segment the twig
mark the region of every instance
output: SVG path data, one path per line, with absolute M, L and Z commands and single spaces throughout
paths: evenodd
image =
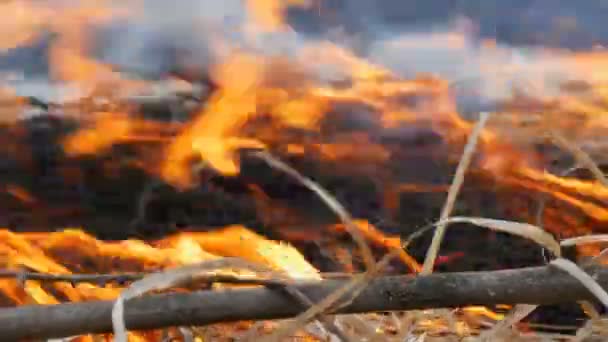
M 440 224 L 437 227 L 433 236 L 431 244 L 426 255 L 421 273 L 425 275 L 432 273 L 436 258 L 440 248 L 447 226 L 446 222 L 451 213 L 458 194 L 464 181 L 464 177 L 470 163 L 477 144 L 478 139 L 486 123 L 490 116 L 489 113 L 482 112 L 478 121 L 470 135 L 459 163 L 451 185 L 448 192 L 447 198 L 439 219 Z
M 130 272 L 111 274 L 54 274 L 26 271 L 4 270 L 0 270 L 0 279 L 4 279 L 13 278 L 17 280 L 26 281 L 30 280 L 34 281 L 53 282 L 66 282 L 74 284 L 81 283 L 89 283 L 102 285 L 113 282 L 121 285 L 127 282 L 134 281 L 141 279 L 150 273 L 141 272 L 129 273 Z M 215 274 L 197 278 L 197 281 L 201 283 L 225 283 L 273 286 L 283 284 L 275 280 L 258 277 L 248 277 L 225 274 Z M 321 273 L 322 278 L 327 279 L 339 279 L 350 278 L 353 274 L 345 273 L 330 273 Z
M 327 316 L 319 316 L 318 320 L 326 329 L 337 337 L 342 341 L 347 342 L 352 340 L 348 335 L 339 328 L 331 318 Z M 301 303 L 304 310 L 309 308 L 315 305 L 306 295 L 293 286 L 281 286 L 280 289 L 284 291 L 288 294 L 293 298 L 297 300 Z
M 66 274 L 58 275 L 34 272 L 20 271 L 0 270 L 0 278 L 13 278 L 21 282 L 29 280 L 49 282 L 68 282 L 73 285 L 79 283 L 91 283 L 103 285 L 114 282 L 122 285 L 130 281 L 136 281 L 141 279 L 150 274 L 148 273 L 97 274 Z M 282 282 L 275 279 L 266 279 L 255 277 L 248 277 L 226 274 L 207 274 L 197 278 L 197 282 L 210 284 L 215 283 L 245 284 L 252 285 L 261 285 L 270 288 L 275 288 L 284 291 L 298 301 L 303 304 L 305 309 L 314 304 L 304 295 L 296 289 Z M 343 341 L 350 341 L 351 339 L 337 327 L 333 321 L 325 317 L 318 318 L 324 325 L 326 329 Z
M 304 176 L 294 169 L 280 160 L 266 152 L 257 152 L 252 154 L 259 158 L 275 169 L 282 171 L 296 180 L 307 188 L 315 193 L 340 219 L 357 244 L 361 252 L 363 260 L 368 270 L 375 268 L 375 261 L 371 250 L 364 236 L 361 232 L 359 227 L 354 223 L 352 217 L 342 205 L 334 199 L 335 198 L 319 185 L 310 179 Z
M 498 336 L 511 327 L 526 317 L 538 307 L 536 305 L 522 304 L 517 304 L 504 319 L 495 324 L 491 329 L 482 333 L 478 340 L 481 342 L 497 340 Z
M 478 305 L 514 304 L 519 303 L 547 305 L 584 300 L 594 300 L 594 295 L 576 279 L 554 267 L 545 266 L 501 271 L 481 272 L 445 273 L 417 277 L 405 276 L 379 277 L 371 280 L 366 289 L 349 304 L 338 309 L 337 314 L 385 311 L 398 311 Z M 273 290 L 260 287 L 195 292 L 148 295 L 130 300 L 125 310 L 125 325 L 131 330 L 155 329 L 173 326 L 200 326 L 214 323 L 247 320 L 259 320 L 289 318 L 300 313 L 300 308 L 293 305 L 293 299 Z M 32 305 L 0 310 L 0 335 L 6 340 L 61 337 L 92 333 L 106 333 L 112 331 L 111 313 L 113 301 L 92 301 L 54 305 Z M 318 302 L 347 284 L 350 280 L 324 280 L 316 283 L 294 285 L 313 302 Z M 608 268 L 592 267 L 585 270 L 602 286 L 608 286 Z
M 280 327 L 272 334 L 263 339 L 267 341 L 271 341 L 278 340 L 296 330 L 310 320 L 317 316 L 320 316 L 336 302 L 342 298 L 342 294 L 347 292 L 375 276 L 377 269 L 376 263 L 370 247 L 360 229 L 353 221 L 352 217 L 342 205 L 327 191 L 315 182 L 299 173 L 299 172 L 267 152 L 258 152 L 253 155 L 268 163 L 271 167 L 282 171 L 296 180 L 304 186 L 315 193 L 340 219 L 357 244 L 361 252 L 363 260 L 366 266 L 366 272 L 358 277 L 354 277 L 352 282 L 348 284 L 342 289 L 336 291 L 319 303 L 311 306 L 291 322 Z
M 544 213 L 547 201 L 550 196 L 544 192 L 541 196 L 536 213 L 536 225 L 544 229 Z M 564 177 L 582 168 L 581 166 L 576 165 L 563 171 L 558 174 L 560 177 Z
M 196 264 L 191 264 L 172 269 L 150 274 L 143 278 L 135 282 L 128 288 L 123 290 L 115 302 L 112 311 L 112 320 L 114 337 L 117 342 L 127 342 L 127 329 L 124 318 L 125 301 L 135 298 L 153 290 L 161 290 L 186 284 L 191 283 L 200 277 L 215 275 L 222 272 L 221 269 L 244 270 L 258 274 L 267 274 L 271 279 L 275 280 L 280 288 L 285 288 L 289 286 L 291 281 L 285 273 L 272 270 L 266 266 L 253 263 L 238 258 L 229 257 L 203 261 Z M 298 293 L 294 290 L 287 293 Z M 301 299 L 301 296 L 296 296 L 296 299 Z
M 135 216 L 128 225 L 134 229 L 140 224 L 144 223 L 147 213 L 147 207 L 152 198 L 156 189 L 163 185 L 163 183 L 157 180 L 151 180 L 146 184 L 137 198 L 136 203 L 136 209 Z
M 399 255 L 401 251 L 407 249 L 410 243 L 421 236 L 435 225 L 427 225 L 417 230 L 408 237 L 402 244 L 401 249 L 395 249 L 388 253 L 377 263 L 373 272 L 367 272 L 364 274 L 355 275 L 342 287 L 337 289 L 315 305 L 297 317 L 302 321 L 307 321 L 318 315 L 322 312 L 326 312 L 335 307 L 334 311 L 351 304 L 353 300 L 357 298 L 369 283 L 368 281 L 372 279 L 379 273 L 395 258 Z M 286 334 L 293 329 L 292 326 L 296 326 L 302 324 L 296 321 L 293 325 L 280 330 L 270 337 L 276 339 Z M 350 291 L 349 299 L 337 305 L 335 304 L 347 295 Z
M 66 282 L 74 284 L 81 283 L 91 283 L 104 285 L 108 283 L 115 283 L 122 284 L 138 280 L 144 277 L 147 273 L 129 273 L 107 274 L 52 274 L 35 272 L 7 270 L 0 270 L 0 279 L 12 278 L 24 281 L 33 280 L 33 281 L 56 282 Z
M 120 284 L 139 280 L 152 273 L 130 273 L 108 274 L 51 274 L 35 272 L 4 270 L 0 270 L 0 278 L 13 278 L 17 280 L 24 281 L 32 280 L 32 281 L 55 282 L 66 282 L 74 284 L 80 283 L 105 284 L 113 282 Z M 218 283 L 259 285 L 270 287 L 276 287 L 286 284 L 276 279 L 264 279 L 262 273 L 255 277 L 247 276 L 241 276 L 226 274 L 206 274 L 196 278 L 196 282 L 209 284 Z
M 608 188 L 608 179 L 601 170 L 598 166 L 589 155 L 588 153 L 587 153 L 577 146 L 570 142 L 564 137 L 556 131 L 551 131 L 549 134 L 553 141 L 561 148 L 562 148 L 568 152 L 574 157 L 577 162 L 577 164 L 586 168 L 590 171 L 598 182 L 604 186 Z
M 556 267 L 566 272 L 579 281 L 608 309 L 608 294 L 595 280 L 595 279 L 584 271 L 577 265 L 571 261 L 567 259 L 562 258 L 558 258 L 553 260 L 549 265 Z

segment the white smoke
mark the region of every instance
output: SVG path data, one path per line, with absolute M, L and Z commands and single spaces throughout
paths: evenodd
M 453 82 L 455 87 L 467 87 L 481 97 L 480 101 L 489 100 L 500 100 L 510 96 L 514 88 L 523 89 L 530 95 L 547 96 L 555 93 L 560 82 L 575 76 L 565 68 L 564 59 L 569 54 L 549 51 L 541 47 L 514 47 L 496 43 L 486 44 L 478 39 L 475 34 L 460 24 L 451 24 L 444 27 L 425 32 L 401 33 L 394 33 L 372 42 L 367 52 L 367 57 L 374 62 L 382 65 L 405 77 L 412 77 L 418 74 L 433 74 Z
M 98 53 L 103 61 L 124 69 L 157 75 L 161 74 L 176 63 L 172 50 L 178 50 L 179 62 L 206 68 L 215 60 L 222 57 L 225 48 L 244 47 L 268 54 L 283 54 L 295 56 L 306 43 L 327 39 L 333 40 L 362 54 L 373 62 L 384 66 L 406 77 L 411 77 L 418 73 L 432 73 L 472 89 L 481 99 L 496 100 L 510 95 L 510 91 L 514 85 L 533 84 L 535 89 L 545 94 L 550 92 L 555 79 L 568 78 L 563 63 L 564 56 L 538 48 L 525 50 L 509 46 L 499 45 L 489 48 L 479 43 L 474 27 L 470 21 L 460 19 L 426 31 L 392 32 L 373 20 L 374 11 L 365 11 L 371 23 L 365 30 L 370 31 L 350 36 L 342 34 L 337 38 L 329 34 L 313 37 L 289 30 L 251 37 L 246 35 L 244 28 L 249 19 L 244 0 L 183 0 L 176 2 L 161 0 L 125 0 L 113 2 L 114 6 L 130 10 L 130 15 L 105 25 Z M 60 2 L 63 6 L 78 4 L 73 0 L 50 0 L 55 5 Z

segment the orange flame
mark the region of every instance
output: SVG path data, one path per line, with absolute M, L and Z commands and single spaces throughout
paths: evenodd
M 441 136 L 455 159 L 459 158 L 465 138 L 473 126 L 458 113 L 447 80 L 419 75 L 410 79 L 402 79 L 386 68 L 359 57 L 350 51 L 328 42 L 303 43 L 295 58 L 237 49 L 228 41 L 218 61 L 209 71 L 218 88 L 189 123 L 171 125 L 133 118 L 119 98 L 124 90 L 141 90 L 148 83 L 128 79 L 104 63 L 89 56 L 94 44 L 88 31 L 90 24 L 106 22 L 129 14 L 102 1 L 83 1 L 74 8 L 57 10 L 40 4 L 18 0 L 0 4 L 0 9 L 15 15 L 0 24 L 6 34 L 0 38 L 0 49 L 9 49 L 31 42 L 46 30 L 58 34 L 51 47 L 50 60 L 53 78 L 81 84 L 83 88 L 107 94 L 117 111 L 91 110 L 81 129 L 62 142 L 69 157 L 103 153 L 117 143 L 151 141 L 160 143 L 162 156 L 161 165 L 141 162 L 142 167 L 182 190 L 194 185 L 193 156 L 225 175 L 239 174 L 238 151 L 247 148 L 276 149 L 289 155 L 318 155 L 322 161 L 355 174 L 354 169 L 379 173 L 380 168 L 390 169 L 389 165 L 403 147 L 386 146 L 373 136 L 366 127 L 344 133 L 323 124 L 332 121 L 337 106 L 352 103 L 364 106 L 372 121 L 385 129 L 407 126 L 430 128 Z M 608 58 L 603 52 L 556 57 L 572 74 L 582 74 L 590 84 L 576 91 L 564 89 L 555 97 L 543 93 L 534 101 L 524 102 L 525 96 L 516 97 L 482 134 L 478 161 L 471 167 L 488 175 L 497 183 L 520 190 L 549 195 L 595 221 L 605 224 L 608 220 L 608 189 L 595 182 L 555 176 L 537 167 L 537 158 L 525 149 L 538 143 L 547 128 L 561 128 L 570 138 L 591 144 L 589 137 L 604 137 L 607 129 L 608 88 L 605 64 Z M 0 255 L 6 269 L 26 268 L 50 274 L 91 272 L 150 271 L 227 256 L 236 256 L 284 271 L 295 278 L 319 279 L 319 271 L 289 244 L 269 240 L 237 224 L 209 233 L 184 232 L 154 242 L 133 240 L 105 242 L 75 229 L 52 233 L 16 233 L 0 229 Z M 29 281 L 22 287 L 15 280 L 0 280 L 1 292 L 11 304 L 37 303 L 52 304 L 65 300 L 74 301 L 116 298 L 121 288 L 115 285 L 53 283 L 51 290 L 39 282 Z M 284 13 L 289 5 L 306 5 L 305 1 L 247 0 L 246 5 L 251 19 L 243 30 L 254 35 L 288 31 Z M 395 177 L 381 179 L 386 190 L 385 205 L 396 209 L 399 191 L 446 191 L 446 185 L 404 184 Z M 357 220 L 356 224 L 368 240 L 385 249 L 400 249 L 402 241 L 399 236 L 388 236 L 365 220 Z M 11 103 L 10 111 L 0 113 L 1 121 L 13 122 L 24 103 L 8 90 L 1 99 Z M 25 203 L 35 203 L 37 198 L 20 188 L 10 185 L 4 190 Z M 593 228 L 563 219 L 574 227 L 546 227 L 550 230 L 589 233 Z M 418 263 L 404 251 L 398 257 L 415 271 L 419 269 Z M 451 34 L 446 41 L 451 47 L 463 49 L 465 41 Z M 484 309 L 470 308 L 469 312 L 502 318 Z M 329 227 L 332 232 L 345 232 L 345 226 L 337 224 Z M 597 253 L 597 248 L 585 247 L 581 253 Z M 337 247 L 340 257 L 351 255 Z M 368 171 L 364 162 L 376 166 Z M 264 201 L 257 189 L 256 200 Z M 301 234 L 297 237 L 311 238 L 311 234 Z M 268 212 L 284 208 L 263 208 Z M 493 64 L 486 68 L 492 71 L 498 66 Z M 560 124 L 553 118 L 564 118 Z

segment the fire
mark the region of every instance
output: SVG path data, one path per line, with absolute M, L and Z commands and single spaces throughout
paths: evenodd
M 296 92 L 276 87 L 273 82 L 281 83 L 282 76 L 278 74 L 271 74 L 272 69 L 289 74 L 288 67 L 292 66 L 279 60 L 267 59 L 244 53 L 237 53 L 215 68 L 212 75 L 221 89 L 211 97 L 202 112 L 197 115 L 197 119 L 176 138 L 168 148 L 166 160 L 162 174 L 165 179 L 178 186 L 189 186 L 192 181 L 186 164 L 194 150 L 214 168 L 225 174 L 237 174 L 239 169 L 234 154 L 237 150 L 245 148 L 263 148 L 267 146 L 258 139 L 242 136 L 243 127 L 251 120 L 266 113 L 276 120 L 275 124 L 278 128 L 282 125 L 300 128 L 314 128 L 327 106 L 326 100 L 306 92 L 306 79 L 301 80 L 305 84 Z
M 240 139 L 233 130 L 240 128 L 255 111 L 256 89 L 261 79 L 263 70 L 259 66 L 260 61 L 253 56 L 243 55 L 236 55 L 225 63 L 218 66 L 216 79 L 222 86 L 220 93 L 214 95 L 209 101 L 208 107 L 199 115 L 197 120 L 172 142 L 168 149 L 167 161 L 163 169 L 163 176 L 176 184 L 187 184 L 191 182 L 185 163 L 190 157 L 193 151 L 199 151 L 210 164 L 219 170 L 229 174 L 237 173 L 238 169 L 230 154 L 240 147 L 262 147 L 256 140 Z
M 74 135 L 68 138 L 64 143 L 64 148 L 67 153 L 72 155 L 89 154 L 93 154 L 111 146 L 118 141 L 128 136 L 131 128 L 131 121 L 126 116 L 112 113 L 101 113 L 96 119 L 91 129 L 80 130 Z M 102 135 L 98 132 L 105 132 L 106 134 Z
M 285 10 L 291 5 L 303 7 L 308 5 L 308 0 L 290 0 L 286 1 L 274 0 L 248 0 L 246 1 L 248 13 L 250 13 L 252 17 L 252 22 L 259 28 L 267 32 L 275 32 L 279 30 L 284 29 L 287 27 L 285 23 Z
M 138 240 L 130 240 L 111 242 L 103 242 L 80 230 L 74 229 L 53 233 L 34 233 L 16 234 L 4 229 L 0 231 L 0 253 L 3 263 L 3 269 L 16 271 L 27 270 L 48 274 L 67 275 L 74 273 L 106 272 L 113 273 L 140 271 L 152 271 L 214 259 L 219 257 L 236 255 L 247 260 L 264 264 L 297 279 L 319 279 L 319 272 L 307 262 L 300 253 L 286 244 L 268 240 L 241 226 L 235 226 L 208 233 L 180 233 L 158 241 L 146 242 Z M 109 300 L 116 298 L 122 289 L 121 285 L 109 284 L 55 282 L 48 287 L 39 281 L 27 280 L 23 285 L 14 279 L 1 279 L 0 286 L 4 299 L 18 305 L 31 304 L 56 304 L 62 301 Z M 145 334 L 132 334 L 133 340 L 148 340 Z
M 15 19 L 2 24 L 8 34 L 0 39 L 0 48 L 9 49 L 28 44 L 47 30 L 57 35 L 49 51 L 52 79 L 77 83 L 93 97 L 109 102 L 111 109 L 101 109 L 83 100 L 86 117 L 78 119 L 79 129 L 60 141 L 67 158 L 105 154 L 117 144 L 154 142 L 154 158 L 142 152 L 136 166 L 179 190 L 193 190 L 201 185 L 195 174 L 201 164 L 226 177 L 239 178 L 241 170 L 239 152 L 250 149 L 264 149 L 290 158 L 317 156 L 317 163 L 330 166 L 334 174 L 381 178 L 385 209 L 396 210 L 401 192 L 447 192 L 446 184 L 404 183 L 392 166 L 400 163 L 399 154 L 417 147 L 386 143 L 383 134 L 407 127 L 429 129 L 436 133 L 448 152 L 443 157 L 451 162 L 459 158 L 465 138 L 474 125 L 456 107 L 449 81 L 428 75 L 400 75 L 329 41 L 302 42 L 295 54 L 271 54 L 237 43 L 212 44 L 219 52 L 209 68 L 209 76 L 217 88 L 182 122 L 163 123 L 144 118 L 121 96 L 144 90 L 151 82 L 131 79 L 117 71 L 115 67 L 91 56 L 95 46 L 91 26 L 134 15 L 137 10 L 126 11 L 105 2 L 83 1 L 73 8 L 59 10 L 29 1 L 14 1 L 0 5 L 6 13 L 15 13 Z M 557 95 L 543 92 L 532 99 L 517 93 L 506 101 L 483 133 L 472 172 L 480 183 L 487 181 L 522 192 L 547 195 L 600 226 L 608 221 L 608 189 L 597 182 L 558 176 L 544 170 L 545 165 L 531 147 L 544 143 L 544 132 L 555 128 L 599 155 L 604 151 L 590 140 L 605 135 L 608 122 L 605 114 L 608 103 L 605 73 L 600 72 L 608 59 L 605 53 L 559 55 L 555 58 L 575 74 L 582 74 L 587 82 L 575 91 L 564 86 Z M 298 279 L 321 279 L 321 272 L 298 250 L 286 242 L 270 240 L 239 224 L 207 232 L 186 231 L 154 241 L 135 240 L 103 241 L 85 232 L 87 228 L 41 233 L 18 233 L 0 229 L 0 256 L 6 270 L 29 270 L 50 274 L 150 272 L 222 257 L 239 257 L 271 267 Z M 7 305 L 40 304 L 116 298 L 123 286 L 108 284 L 55 282 L 51 285 L 38 281 L 27 281 L 22 285 L 15 280 L 3 279 L 0 286 Z M 248 0 L 245 6 L 249 15 L 243 29 L 250 40 L 262 35 L 289 32 L 285 17 L 288 6 L 306 6 L 307 1 Z M 309 240 L 346 232 L 344 224 L 314 224 L 316 231 L 289 231 L 292 227 L 273 225 L 271 218 L 264 221 L 288 241 Z M 384 251 L 402 248 L 403 237 L 387 235 L 364 218 L 354 221 L 368 241 Z M 263 216 L 279 212 L 296 221 L 296 211 L 273 205 L 257 184 L 246 184 Z M 1 100 L 10 104 L 0 115 L 0 121 L 14 124 L 25 101 L 4 88 Z M 11 184 L 1 189 L 24 204 L 38 204 L 44 201 L 24 188 Z M 565 234 L 591 233 L 591 226 L 548 225 L 546 229 Z M 398 259 L 414 271 L 420 270 L 417 260 L 402 250 Z M 346 270 L 355 270 L 348 250 L 337 248 L 331 251 L 347 262 Z M 445 43 L 454 48 L 465 48 L 465 41 L 459 35 L 448 35 Z M 471 308 L 466 311 L 498 319 L 502 317 L 483 308 Z M 598 248 L 586 246 L 582 254 L 598 253 Z M 568 116 L 560 124 L 554 118 Z
M 51 17 L 51 11 L 43 7 L 35 5 L 28 1 L 22 0 L 2 3 L 0 7 L 4 13 L 9 13 L 13 14 L 13 20 L 7 20 L 2 23 L 2 30 L 5 34 L 0 41 L 0 48 L 5 49 L 10 49 L 24 44 L 36 38 Z
M 92 271 L 114 273 L 138 271 L 152 271 L 209 260 L 223 256 L 238 256 L 250 261 L 270 266 L 295 278 L 304 279 L 318 279 L 319 273 L 294 249 L 286 244 L 268 240 L 241 226 L 235 226 L 207 233 L 181 233 L 156 241 L 146 242 L 138 240 L 130 240 L 110 242 L 101 241 L 77 228 L 54 233 L 32 233 L 16 234 L 6 230 L 0 231 L 2 242 L 0 249 L 5 269 L 24 269 L 51 274 L 87 273 Z M 80 283 L 74 286 L 59 282 L 53 285 L 53 289 L 72 301 L 115 298 L 121 288 L 107 283 L 105 287 L 89 283 Z M 24 294 L 16 280 L 2 280 L 2 287 L 11 300 L 21 305 L 30 300 L 42 304 L 52 304 L 60 301 L 56 296 L 41 288 L 39 281 L 26 281 Z M 28 299 L 27 294 L 34 298 Z

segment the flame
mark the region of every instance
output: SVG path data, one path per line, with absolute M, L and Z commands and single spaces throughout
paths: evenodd
M 388 236 L 380 231 L 380 230 L 365 220 L 356 220 L 354 223 L 356 224 L 367 239 L 381 246 L 385 247 L 390 251 L 395 250 L 399 251 L 398 257 L 402 260 L 403 263 L 407 265 L 416 272 L 420 272 L 422 268 L 415 259 L 411 257 L 408 253 L 403 250 L 404 245 L 400 238 Z M 341 231 L 346 231 L 344 224 L 339 224 L 331 227 L 332 230 Z
M 281 60 L 266 60 L 251 54 L 242 53 L 234 55 L 213 69 L 213 76 L 220 88 L 208 101 L 206 107 L 188 127 L 168 147 L 167 156 L 162 174 L 166 180 L 178 186 L 189 186 L 192 180 L 186 164 L 195 150 L 207 162 L 216 169 L 227 175 L 238 174 L 239 168 L 234 153 L 240 149 L 247 148 L 265 148 L 266 144 L 258 139 L 241 136 L 243 128 L 249 121 L 263 114 L 271 115 L 277 121 L 275 125 L 284 125 L 303 128 L 313 128 L 326 107 L 326 102 L 322 99 L 317 99 L 311 94 L 290 94 L 288 90 L 264 85 L 271 81 L 268 76 L 273 67 L 282 66 Z
M 398 209 L 400 192 L 447 192 L 446 184 L 425 184 L 403 181 L 391 166 L 403 162 L 398 156 L 417 147 L 385 143 L 383 133 L 400 131 L 404 126 L 431 130 L 438 135 L 447 153 L 440 156 L 451 161 L 457 160 L 473 124 L 457 111 L 450 82 L 435 76 L 411 75 L 407 78 L 326 40 L 300 43 L 293 57 L 288 53 L 265 53 L 247 45 L 225 41 L 213 45 L 219 51 L 208 71 L 217 88 L 186 123 L 160 123 L 144 119 L 120 97 L 149 88 L 149 82 L 130 79 L 110 65 L 91 57 L 95 46 L 90 27 L 136 13 L 138 6 L 116 7 L 104 1 L 82 1 L 76 6 L 56 9 L 37 2 L 18 0 L 0 4 L 0 8 L 15 19 L 2 22 L 5 34 L 0 40 L 0 49 L 10 49 L 30 43 L 48 31 L 55 35 L 49 52 L 52 78 L 78 84 L 95 98 L 109 101 L 111 109 L 101 110 L 88 103 L 80 104 L 87 117 L 79 119 L 80 128 L 61 142 L 68 158 L 108 153 L 117 144 L 155 142 L 154 163 L 141 154 L 137 166 L 183 191 L 199 185 L 195 175 L 197 159 L 225 176 L 238 177 L 240 170 L 239 152 L 248 149 L 267 149 L 291 157 L 315 157 L 333 173 L 381 178 L 385 208 Z M 530 150 L 543 141 L 547 129 L 558 129 L 570 139 L 601 157 L 606 146 L 598 146 L 597 139 L 606 135 L 608 95 L 605 52 L 571 54 L 545 51 L 543 55 L 566 69 L 568 74 L 584 78 L 584 84 L 564 86 L 556 93 L 545 90 L 543 80 L 534 79 L 529 83 L 541 85 L 541 91 L 528 96 L 517 93 L 507 100 L 483 133 L 471 174 L 480 183 L 485 180 L 522 193 L 546 195 L 590 222 L 583 223 L 554 207 L 546 211 L 561 218 L 562 224 L 548 224 L 545 229 L 569 235 L 592 232 L 608 222 L 608 189 L 597 182 L 558 176 L 544 170 L 541 158 Z M 100 241 L 79 228 L 50 233 L 17 233 L 0 229 L 0 256 L 6 269 L 19 270 L 23 268 L 50 274 L 97 272 L 152 271 L 233 255 L 283 271 L 294 278 L 320 279 L 320 272 L 294 247 L 285 242 L 272 241 L 239 224 L 207 232 L 183 232 L 155 241 Z M 115 298 L 123 287 L 111 284 L 104 287 L 91 283 L 68 284 L 60 281 L 51 285 L 29 280 L 23 286 L 14 280 L 4 279 L 0 281 L 1 292 L 11 304 L 37 303 L 41 304 Z M 265 224 L 277 229 L 286 241 L 320 239 L 330 233 L 345 233 L 344 224 L 317 224 L 313 233 L 302 229 L 302 213 L 273 203 L 256 184 L 248 184 Z M 241 28 L 251 43 L 258 37 L 291 31 L 285 17 L 288 6 L 308 6 L 308 1 L 247 0 L 248 22 Z M 387 235 L 365 219 L 354 221 L 368 241 L 384 250 L 402 249 L 402 237 Z M 11 106 L 3 106 L 0 121 L 13 123 L 26 102 L 4 87 L 0 98 Z M 2 188 L 14 198 L 26 204 L 40 203 L 35 193 L 13 185 Z M 348 270 L 354 270 L 351 253 L 341 246 L 332 249 Z M 461 35 L 448 34 L 442 42 L 456 50 L 468 46 Z M 524 70 L 495 64 L 482 62 L 482 72 L 491 74 L 500 68 L 511 74 Z M 465 311 L 498 320 L 503 317 L 484 308 L 470 308 Z M 421 266 L 403 250 L 399 259 L 416 272 Z M 583 255 L 598 254 L 597 245 L 579 249 Z M 359 115 L 365 118 L 359 127 L 344 129 L 339 124 L 355 124 Z M 495 43 L 486 43 L 486 49 L 499 50 Z M 289 216 L 279 223 L 272 214 Z
M 28 191 L 25 189 L 21 187 L 11 184 L 9 184 L 6 188 L 6 192 L 12 195 L 24 203 L 28 203 L 32 204 L 37 202 L 36 198 Z
M 207 233 L 181 233 L 156 241 L 146 242 L 138 240 L 131 240 L 108 242 L 98 240 L 79 229 L 73 229 L 52 233 L 32 233 L 16 234 L 6 230 L 0 230 L 1 243 L 0 250 L 5 269 L 26 269 L 49 274 L 63 274 L 96 272 L 108 272 L 151 271 L 209 260 L 223 256 L 238 256 L 252 262 L 260 263 L 286 273 L 292 277 L 302 279 L 319 279 L 319 272 L 305 260 L 301 254 L 287 244 L 270 241 L 241 226 L 233 226 L 220 230 Z M 42 289 L 39 281 L 26 281 L 24 291 L 15 280 L 1 280 L 3 294 L 9 296 L 12 301 L 22 305 L 29 300 L 42 304 L 58 303 L 59 299 L 49 292 Z M 59 282 L 53 284 L 53 288 L 71 301 L 98 299 L 112 299 L 118 295 L 120 288 L 109 283 L 104 288 L 94 284 L 80 283 L 74 286 Z
M 1 30 L 4 34 L 0 42 L 0 49 L 9 49 L 17 47 L 27 43 L 31 41 L 39 35 L 52 17 L 52 13 L 49 9 L 36 5 L 29 1 L 23 0 L 4 2 L 0 5 L 1 12 L 12 15 L 12 20 L 3 21 Z
M 90 129 L 82 129 L 64 141 L 64 150 L 70 155 L 94 154 L 111 146 L 118 141 L 128 136 L 131 129 L 131 121 L 127 116 L 113 113 L 100 113 Z M 103 131 L 106 134 L 98 134 Z
M 224 256 L 238 256 L 247 260 L 269 266 L 296 279 L 319 279 L 319 272 L 305 260 L 301 254 L 287 244 L 270 241 L 241 226 L 232 226 L 221 230 L 208 233 L 181 233 L 156 241 L 146 242 L 138 240 L 131 240 L 108 242 L 98 240 L 79 229 L 73 229 L 52 233 L 34 233 L 16 234 L 4 229 L 0 231 L 0 257 L 3 263 L 2 269 L 20 271 L 25 269 L 48 274 L 68 275 L 73 273 L 151 271 L 210 260 Z M 22 286 L 16 279 L 1 279 L 0 288 L 4 297 L 15 304 L 56 304 L 62 301 L 107 300 L 115 299 L 123 288 L 115 284 L 76 283 L 56 282 L 46 287 L 39 281 L 27 280 Z M 147 341 L 146 334 L 129 334 L 134 341 Z
M 285 1 L 275 0 L 247 0 L 246 3 L 247 12 L 251 14 L 253 23 L 260 29 L 266 32 L 274 32 L 285 29 L 287 26 L 285 22 L 285 16 L 287 8 L 291 6 L 305 7 L 309 5 L 309 1 L 305 0 L 289 0 Z
M 244 55 L 236 55 L 224 63 L 218 66 L 214 72 L 216 81 L 221 84 L 222 90 L 211 98 L 207 107 L 187 129 L 171 143 L 168 149 L 168 156 L 163 171 L 163 176 L 174 184 L 187 185 L 191 180 L 185 164 L 190 157 L 193 151 L 198 151 L 204 159 L 217 169 L 229 174 L 237 173 L 238 167 L 230 154 L 240 147 L 263 147 L 262 144 L 252 139 L 242 139 L 236 136 L 234 130 L 240 128 L 255 111 L 255 89 L 260 81 L 262 71 L 259 60 L 254 56 Z

